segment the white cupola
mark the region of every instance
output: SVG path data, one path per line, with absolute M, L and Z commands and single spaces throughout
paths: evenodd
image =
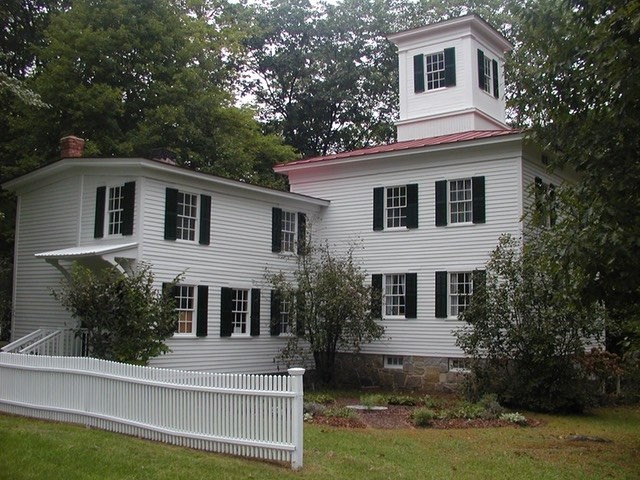
M 501 130 L 510 128 L 505 124 L 504 76 L 504 54 L 513 48 L 507 39 L 475 14 L 471 14 L 419 28 L 393 34 L 388 37 L 398 48 L 399 62 L 399 119 L 396 123 L 398 141 L 418 139 L 477 130 Z

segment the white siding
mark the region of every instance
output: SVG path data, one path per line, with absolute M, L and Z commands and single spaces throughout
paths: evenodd
M 317 215 L 317 210 L 295 200 L 274 203 L 267 195 L 241 194 L 231 191 L 215 191 L 200 187 L 144 178 L 144 224 L 141 257 L 152 265 L 158 283 L 170 281 L 180 273 L 184 274 L 183 284 L 209 286 L 208 316 L 208 336 L 200 338 L 175 337 L 168 341 L 171 353 L 153 360 L 152 364 L 158 366 L 220 372 L 272 372 L 276 370 L 273 359 L 285 342 L 284 338 L 270 337 L 270 291 L 265 276 L 267 267 L 274 272 L 284 269 L 289 270 L 295 266 L 295 255 L 271 253 L 271 229 L 272 207 L 305 212 L 310 220 Z M 195 242 L 164 240 L 165 191 L 167 187 L 198 194 L 211 195 L 211 245 L 201 245 Z M 260 337 L 220 337 L 220 299 L 221 287 L 242 288 L 259 288 L 261 292 Z
M 383 320 L 388 339 L 365 347 L 363 352 L 393 355 L 460 356 L 451 332 L 461 326 L 456 320 L 435 319 L 435 271 L 442 270 L 453 271 L 470 270 L 483 267 L 502 233 L 520 235 L 521 157 L 520 142 L 512 142 L 507 145 L 468 148 L 380 160 L 361 161 L 356 164 L 317 168 L 315 172 L 304 171 L 292 172 L 290 179 L 292 191 L 316 196 L 330 200 L 332 205 L 324 212 L 321 223 L 322 235 L 338 248 L 344 248 L 350 241 L 358 240 L 363 248 L 355 252 L 368 274 L 417 272 L 417 319 Z M 435 227 L 435 181 L 446 180 L 485 175 L 486 213 L 486 224 Z M 419 191 L 419 228 L 415 230 L 394 230 L 372 231 L 373 187 L 417 183 Z
M 51 290 L 59 287 L 62 276 L 55 268 L 43 260 L 35 257 L 35 253 L 65 248 L 74 245 L 78 234 L 78 223 L 80 204 L 81 176 L 59 180 L 23 194 L 19 196 L 19 207 L 16 226 L 14 292 L 12 338 L 16 339 L 41 327 L 58 327 L 70 324 L 71 320 L 66 312 L 51 295 Z

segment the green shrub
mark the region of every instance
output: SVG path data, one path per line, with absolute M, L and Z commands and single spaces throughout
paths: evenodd
M 366 395 L 362 395 L 359 400 L 360 404 L 368 408 L 375 406 L 385 406 L 388 404 L 387 399 L 384 395 L 380 394 L 368 394 Z
M 357 416 L 353 410 L 346 407 L 331 407 L 324 411 L 324 416 L 332 418 L 356 418 Z
M 305 402 L 317 403 L 318 404 L 327 405 L 331 404 L 335 402 L 335 399 L 331 394 L 317 393 L 304 394 Z
M 512 412 L 514 413 L 502 413 L 499 418 L 503 420 L 521 425 L 525 425 L 527 424 L 527 420 L 525 416 L 517 412 Z
M 458 407 L 448 411 L 449 413 L 449 418 L 458 418 L 469 419 L 484 418 L 485 412 L 485 408 L 479 404 L 466 402 L 462 402 Z
M 426 395 L 422 400 L 422 405 L 425 407 L 433 409 L 435 408 L 439 408 L 442 406 L 442 402 L 438 399 L 432 397 L 428 395 Z
M 411 419 L 414 425 L 418 427 L 425 427 L 430 426 L 433 420 L 438 418 L 437 412 L 430 408 L 421 407 L 413 410 L 411 415 Z
M 319 403 L 313 402 L 307 402 L 305 401 L 303 405 L 303 409 L 304 413 L 307 413 L 313 415 L 320 414 L 325 412 L 327 408 L 326 406 Z
M 482 418 L 489 419 L 493 419 L 498 418 L 501 414 L 505 413 L 506 409 L 500 404 L 495 394 L 486 394 L 481 397 L 481 399 L 476 403 L 484 409 L 484 414 L 483 412 Z
M 417 402 L 415 398 L 411 396 L 407 395 L 390 395 L 387 399 L 388 406 L 389 405 L 415 406 Z

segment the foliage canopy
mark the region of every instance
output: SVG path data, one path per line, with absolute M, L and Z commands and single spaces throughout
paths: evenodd
M 336 255 L 327 244 L 321 245 L 307 245 L 307 254 L 298 256 L 298 265 L 291 279 L 283 273 L 268 273 L 267 277 L 273 288 L 283 300 L 295 307 L 295 335 L 291 336 L 280 355 L 281 359 L 287 363 L 298 362 L 305 362 L 305 353 L 307 349 L 312 353 L 317 376 L 323 383 L 329 383 L 334 379 L 335 359 L 338 351 L 358 352 L 361 345 L 381 338 L 384 332 L 383 327 L 376 322 L 375 315 L 371 312 L 372 298 L 372 288 L 367 284 L 365 273 L 354 260 L 352 246 L 342 255 Z M 278 317 L 271 320 L 278 322 Z
M 54 291 L 53 295 L 80 323 L 80 328 L 87 329 L 90 355 L 94 357 L 126 363 L 145 364 L 152 358 L 169 350 L 164 341 L 176 331 L 175 299 L 168 292 L 158 292 L 154 286 L 154 279 L 150 266 L 142 264 L 133 272 L 125 275 L 114 267 L 103 268 L 97 271 L 76 263 L 72 267 L 69 278 L 64 280 L 60 289 Z

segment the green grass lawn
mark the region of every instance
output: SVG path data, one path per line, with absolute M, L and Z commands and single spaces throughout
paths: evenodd
M 0 479 L 238 479 L 242 478 L 273 479 L 513 479 L 640 479 L 640 406 L 601 409 L 585 416 L 534 416 L 545 422 L 539 427 L 514 427 L 456 430 L 412 429 L 396 430 L 347 430 L 305 424 L 305 466 L 300 472 L 293 472 L 283 466 L 175 447 L 78 426 L 0 415 Z M 572 442 L 565 438 L 575 433 L 611 439 L 612 443 Z

